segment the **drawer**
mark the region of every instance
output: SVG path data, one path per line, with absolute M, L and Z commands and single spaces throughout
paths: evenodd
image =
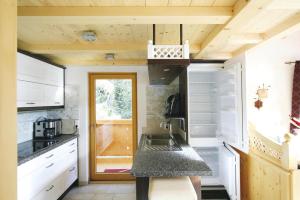
M 56 148 L 29 161 L 19 166 L 18 165 L 17 171 L 18 175 L 18 179 L 21 179 L 27 175 L 35 171 L 40 168 L 41 168 L 41 166 L 59 159 L 60 155 L 60 147 L 59 147 L 57 148 Z
M 74 163 L 69 167 L 62 173 L 52 182 L 41 190 L 32 200 L 53 200 L 58 199 L 77 178 L 78 177 L 77 173 L 78 173 L 77 163 L 78 162 Z
M 67 169 L 71 171 L 69 172 L 75 171 L 77 171 L 77 166 L 76 164 L 76 169 L 73 167 L 74 163 L 77 163 L 77 149 L 76 149 L 70 153 L 66 154 L 65 156 L 60 158 L 59 160 L 48 162 L 43 165 L 32 173 L 18 180 L 18 197 L 23 197 L 21 198 L 17 198 L 20 199 L 25 200 L 30 199 L 34 196 L 43 188 L 49 185 L 49 183 L 53 182 L 54 179 L 61 176 L 61 172 L 62 173 Z
M 42 165 L 32 173 L 31 173 L 24 177 L 20 177 L 18 180 L 18 195 L 19 199 L 25 200 L 30 199 L 40 191 L 41 189 L 49 184 L 49 182 L 53 181 L 54 178 L 60 174 L 58 174 L 62 169 L 62 167 L 59 162 L 55 161 L 51 161 L 47 162 Z
M 39 169 L 41 165 L 63 158 L 75 149 L 77 153 L 77 138 L 74 139 L 56 148 L 29 161 L 19 166 L 18 167 L 17 172 L 18 170 L 18 179 L 23 177 L 29 174 L 37 169 Z

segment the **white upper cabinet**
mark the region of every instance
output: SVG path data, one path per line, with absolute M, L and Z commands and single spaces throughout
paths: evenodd
M 18 53 L 17 56 L 17 104 L 18 108 L 27 108 L 59 106 L 64 106 L 64 69 L 50 64 L 31 57 L 22 53 Z

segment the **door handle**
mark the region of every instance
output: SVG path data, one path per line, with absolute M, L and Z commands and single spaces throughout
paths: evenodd
M 46 157 L 48 159 L 54 156 L 54 154 L 52 154 Z
M 73 167 L 73 168 L 68 171 L 71 172 L 75 170 L 75 167 Z
M 76 151 L 74 150 L 76 149 L 73 150 L 69 152 L 70 154 Z
M 53 166 L 55 164 L 53 163 L 49 164 L 51 165 L 46 166 L 46 168 L 49 168 Z
M 54 187 L 54 185 L 50 185 L 52 186 L 50 188 L 46 190 L 47 192 L 51 191 Z

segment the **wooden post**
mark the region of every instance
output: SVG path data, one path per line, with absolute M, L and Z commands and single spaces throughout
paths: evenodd
M 293 135 L 289 133 L 288 133 L 286 134 L 285 135 L 285 141 L 282 145 L 282 166 L 287 170 L 295 170 L 298 168 L 297 159 L 297 141 L 296 136 Z
M 0 0 L 0 156 L 1 160 L 0 169 L 0 200 L 17 200 L 17 142 L 16 133 L 17 125 L 16 120 L 17 116 L 16 97 L 16 63 L 17 41 L 17 0 Z

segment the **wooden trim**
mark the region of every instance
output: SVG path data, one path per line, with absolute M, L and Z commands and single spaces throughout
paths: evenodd
M 145 59 L 127 59 L 115 60 L 109 61 L 111 60 L 106 60 L 100 59 L 102 60 L 95 59 L 91 60 L 77 59 L 71 59 L 73 60 L 68 59 L 64 59 L 54 58 L 53 61 L 59 63 L 66 65 L 69 65 L 68 67 L 72 67 L 70 65 L 77 66 L 82 66 L 80 65 L 88 66 L 86 65 L 93 66 L 103 65 L 106 66 L 126 66 L 126 67 L 130 65 L 131 66 L 143 66 L 147 64 L 147 60 Z
M 132 122 L 132 120 L 131 119 L 125 120 L 127 119 L 122 120 L 122 119 L 120 120 L 97 120 L 96 123 L 97 125 L 101 125 L 108 124 L 114 125 L 117 124 L 115 125 L 119 124 L 117 125 L 126 124 L 131 124 Z
M 95 100 L 94 96 L 95 84 L 94 84 L 96 79 L 132 79 L 132 119 L 133 141 L 133 156 L 135 156 L 137 145 L 137 87 L 137 73 L 89 73 L 89 118 L 90 146 L 90 160 L 89 164 L 90 174 L 90 181 L 107 181 L 120 180 L 118 181 L 125 180 L 132 180 L 136 179 L 130 174 L 120 173 L 107 174 L 109 173 L 96 173 L 96 164 L 95 159 L 96 155 L 95 148 L 95 132 L 96 122 L 94 104 L 95 106 Z

